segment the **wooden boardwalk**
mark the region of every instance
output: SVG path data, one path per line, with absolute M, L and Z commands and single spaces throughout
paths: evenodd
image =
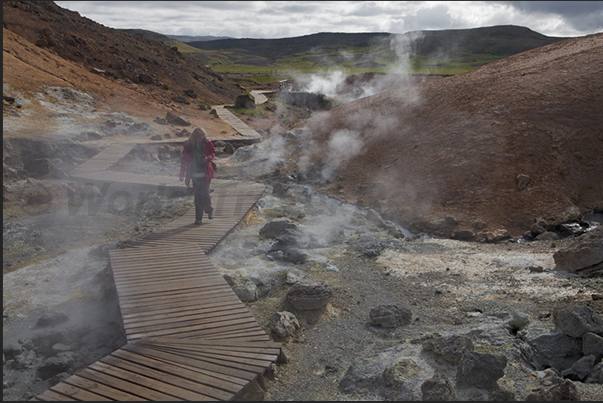
M 66 401 L 189 400 L 194 401 L 217 400 L 236 400 L 250 384 L 265 372 L 279 357 L 281 345 L 273 342 L 206 256 L 241 221 L 263 193 L 266 186 L 255 183 L 214 179 L 212 183 L 212 204 L 215 210 L 213 220 L 204 219 L 202 225 L 194 225 L 194 209 L 143 239 L 124 248 L 110 251 L 110 259 L 127 341 L 126 345 L 76 373 L 32 399 L 42 401 Z M 157 186 L 183 186 L 178 178 L 149 176 L 111 171 L 111 166 L 128 153 L 133 145 L 118 144 L 110 146 L 93 158 L 75 169 L 72 177 L 86 181 Z

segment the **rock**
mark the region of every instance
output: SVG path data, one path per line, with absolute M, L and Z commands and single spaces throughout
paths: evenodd
M 422 401 L 453 401 L 455 396 L 454 393 L 454 388 L 451 383 L 445 375 L 438 373 L 436 373 L 433 377 L 423 382 L 421 386 L 422 396 Z
M 603 337 L 593 333 L 587 331 L 582 337 L 582 344 L 583 346 L 582 351 L 584 356 L 594 354 L 597 362 L 603 359 Z
M 59 374 L 63 372 L 72 372 L 72 368 L 75 361 L 72 352 L 63 352 L 49 358 L 42 363 L 37 369 L 37 375 L 43 379 L 47 379 Z
M 3 343 L 3 353 L 5 360 L 11 360 L 23 352 L 23 349 L 21 345 L 17 343 L 13 343 L 7 342 L 6 339 Z
M 417 357 L 403 357 L 392 365 L 388 366 L 383 373 L 386 388 L 385 393 L 385 399 L 393 401 L 419 401 L 422 395 L 420 387 L 422 386 L 422 380 L 433 373 L 431 367 Z
M 276 260 L 279 260 L 290 263 L 295 264 L 304 264 L 307 260 L 307 255 L 300 250 L 296 248 L 289 248 L 282 252 L 284 253 Z
M 436 361 L 440 363 L 446 363 L 456 365 L 466 353 L 474 351 L 474 346 L 472 342 L 468 337 L 461 335 L 452 335 L 433 338 L 424 341 L 422 345 L 425 350 L 432 353 L 435 357 Z
M 474 386 L 479 388 L 492 389 L 496 388 L 498 379 L 504 376 L 504 370 L 507 364 L 507 358 L 502 355 L 484 353 L 468 352 L 460 362 L 457 371 L 456 381 L 458 386 Z
M 191 124 L 190 120 L 187 117 L 183 116 L 179 116 L 170 111 L 166 113 L 166 118 L 167 122 L 173 124 L 181 126 L 190 126 Z
M 378 227 L 381 228 L 385 228 L 386 226 L 385 222 L 384 222 L 382 217 L 377 211 L 373 209 L 369 209 L 366 217 L 368 221 L 374 224 Z
M 550 231 L 545 231 L 535 237 L 535 240 L 542 241 L 547 241 L 556 240 L 560 239 L 560 237 L 557 233 Z
M 43 185 L 39 185 L 36 187 L 28 190 L 24 196 L 26 199 L 26 205 L 30 206 L 35 205 L 45 205 L 51 203 L 53 199 L 52 193 L 50 192 L 49 188 Z
M 382 241 L 378 239 L 368 235 L 363 235 L 354 242 L 353 241 L 353 245 L 357 251 L 369 257 L 376 257 L 380 255 L 382 251 L 390 245 L 390 241 Z
M 245 95 L 241 95 L 237 96 L 235 103 L 235 108 L 251 109 L 255 109 L 256 107 L 255 99 L 250 95 L 248 94 L 243 94 Z
M 590 332 L 600 335 L 603 335 L 603 316 L 595 313 L 591 307 L 587 306 L 569 306 L 557 308 L 553 311 L 553 322 L 556 328 L 568 336 L 576 338 L 581 338 L 585 333 Z
M 53 168 L 53 164 L 51 160 L 47 158 L 37 158 L 35 159 L 28 159 L 24 161 L 24 168 L 28 173 L 31 176 L 35 178 L 41 178 L 49 175 Z
M 299 226 L 286 220 L 275 220 L 267 223 L 259 230 L 259 234 L 261 238 L 274 238 L 281 235 L 287 234 L 291 230 L 296 230 Z
M 288 284 L 294 284 L 298 282 L 304 278 L 304 277 L 303 273 L 298 270 L 294 269 L 287 271 L 285 278 L 285 283 Z
M 238 273 L 233 274 L 224 274 L 223 277 L 231 287 L 239 299 L 243 302 L 250 302 L 254 301 L 258 299 L 258 292 L 257 287 L 252 281 Z
M 582 348 L 580 340 L 566 335 L 558 331 L 542 334 L 533 337 L 526 338 L 527 346 L 522 347 L 525 357 L 532 363 L 536 369 L 543 369 L 551 367 L 561 370 L 567 369 L 575 362 L 582 357 Z M 526 336 L 522 332 L 517 333 L 523 338 Z
M 287 311 L 283 311 L 281 312 L 277 312 L 273 314 L 271 328 L 273 333 L 277 338 L 281 340 L 289 338 L 295 336 L 298 330 L 301 329 L 301 325 L 295 316 L 291 313 Z
M 529 317 L 528 315 L 522 312 L 518 311 L 513 313 L 512 318 L 510 319 L 508 323 L 509 325 L 514 331 L 518 331 L 524 328 L 530 322 Z
M 55 326 L 62 323 L 69 321 L 69 316 L 62 312 L 58 312 L 54 312 L 46 313 L 42 314 L 38 321 L 36 325 L 38 327 L 42 327 Z
M 599 363 L 595 365 L 590 375 L 586 378 L 584 382 L 587 383 L 595 383 L 603 385 L 603 361 L 600 361 Z
M 258 300 L 258 291 L 256 286 L 250 281 L 243 281 L 245 282 L 238 283 L 232 287 L 233 290 L 242 302 L 252 302 Z
M 457 240 L 464 241 L 475 241 L 477 238 L 476 233 L 470 230 L 459 230 L 461 231 L 456 231 L 452 233 L 452 238 Z
M 369 314 L 370 318 L 370 324 L 374 326 L 380 326 L 386 328 L 394 328 L 411 324 L 412 314 L 409 308 L 399 308 L 395 305 L 381 305 L 372 309 Z
M 304 279 L 306 280 L 297 281 L 286 294 L 286 300 L 296 309 L 301 311 L 310 310 L 315 310 L 323 308 L 326 306 L 332 296 L 332 292 L 324 282 Z
M 570 379 L 574 381 L 584 381 L 590 374 L 594 366 L 595 362 L 595 355 L 589 355 L 581 358 L 577 361 L 569 368 L 562 371 L 561 375 L 565 378 Z
M 35 362 L 37 358 L 35 351 L 29 350 L 25 350 L 14 358 L 12 365 L 13 368 L 19 370 L 26 370 L 31 369 Z
M 531 388 L 535 392 L 528 394 L 526 401 L 578 401 L 582 400 L 573 382 L 567 379 L 565 380 L 551 372 L 543 379 L 547 382 L 542 385 L 546 387 L 541 387 Z
M 603 224 L 588 233 L 577 238 L 573 244 L 556 252 L 553 256 L 555 263 L 555 270 L 591 275 L 597 273 L 603 273 Z
M 522 174 L 518 174 L 516 177 L 517 188 L 520 190 L 522 190 L 526 188 L 529 182 L 530 178 L 528 175 Z

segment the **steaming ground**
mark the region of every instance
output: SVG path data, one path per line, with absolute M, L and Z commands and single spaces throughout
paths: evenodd
M 278 190 L 278 181 L 269 181 L 268 190 L 244 222 L 215 249 L 210 258 L 219 271 L 228 278 L 248 279 L 257 285 L 257 299 L 245 303 L 270 335 L 272 314 L 289 309 L 285 302 L 285 294 L 293 282 L 301 278 L 325 281 L 333 291 L 333 297 L 323 311 L 309 313 L 292 310 L 303 328 L 293 337 L 283 342 L 283 350 L 289 362 L 277 365 L 274 379 L 267 382 L 263 400 L 347 400 L 371 396 L 343 394 L 338 385 L 350 367 L 359 360 L 370 358 L 390 347 L 419 340 L 434 334 L 453 334 L 499 330 L 514 312 L 525 312 L 535 326 L 553 327 L 548 313 L 557 305 L 569 301 L 588 301 L 593 293 L 603 293 L 603 282 L 596 279 L 583 279 L 554 271 L 552 255 L 566 241 L 519 243 L 485 244 L 413 236 L 404 228 L 396 228 L 407 237 L 395 237 L 386 229 L 370 220 L 366 210 L 323 195 L 307 185 L 290 180 L 283 174 L 286 191 Z M 12 217 L 10 228 L 26 228 L 8 244 L 56 252 L 53 256 L 23 264 L 4 275 L 4 346 L 17 346 L 4 363 L 4 400 L 27 400 L 75 371 L 101 358 L 125 342 L 117 301 L 108 266 L 108 250 L 128 240 L 137 238 L 182 214 L 191 206 L 191 196 L 173 199 L 153 197 L 131 209 L 102 203 L 96 214 L 88 214 L 85 207 L 70 217 L 67 206 L 33 216 Z M 255 166 L 255 177 L 274 177 L 275 167 L 285 162 L 285 156 L 279 152 L 288 139 L 277 138 L 239 151 L 232 158 L 223 158 L 218 173 L 227 177 Z M 301 234 L 296 242 L 307 258 L 305 263 L 295 264 L 272 258 L 267 252 L 275 240 L 260 238 L 259 231 L 267 222 L 285 219 L 297 224 Z M 380 329 L 368 324 L 370 309 L 383 304 L 410 308 L 413 319 L 411 325 L 393 329 Z M 57 344 L 46 347 L 50 354 L 68 354 L 75 362 L 68 372 L 43 380 L 38 375 L 48 358 L 30 351 L 50 334 Z M 523 389 L 534 373 L 524 367 L 508 366 L 505 385 L 519 397 L 526 396 Z M 173 174 L 177 163 L 157 164 L 151 161 L 133 160 L 126 165 Z M 579 385 L 582 400 L 599 400 L 602 385 Z M 64 313 L 68 320 L 49 327 L 38 326 L 41 318 L 62 318 Z M 29 238 L 23 234 L 38 233 L 48 235 Z M 275 153 L 271 159 L 265 155 L 268 151 Z M 541 267 L 542 271 L 532 271 L 530 267 Z

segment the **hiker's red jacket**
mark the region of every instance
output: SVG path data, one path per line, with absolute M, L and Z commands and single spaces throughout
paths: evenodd
M 180 172 L 179 176 L 181 181 L 184 177 L 185 185 L 188 187 L 190 183 L 193 159 L 193 151 L 188 141 L 185 142 L 180 162 Z M 215 148 L 213 143 L 208 139 L 202 149 L 203 155 L 209 159 L 205 165 L 205 178 L 208 182 L 215 177 L 215 174 L 212 166 L 209 161 L 211 161 L 215 156 Z

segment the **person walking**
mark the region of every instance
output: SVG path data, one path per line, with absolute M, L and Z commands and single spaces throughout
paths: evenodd
M 202 224 L 203 212 L 207 213 L 208 219 L 213 219 L 213 208 L 211 204 L 210 187 L 210 182 L 215 176 L 211 161 L 215 156 L 215 148 L 213 144 L 206 136 L 205 131 L 201 128 L 197 127 L 193 131 L 191 135 L 184 145 L 180 162 L 181 164 L 179 177 L 180 181 L 184 181 L 188 188 L 192 178 L 195 210 L 195 219 L 194 224 L 198 225 Z

